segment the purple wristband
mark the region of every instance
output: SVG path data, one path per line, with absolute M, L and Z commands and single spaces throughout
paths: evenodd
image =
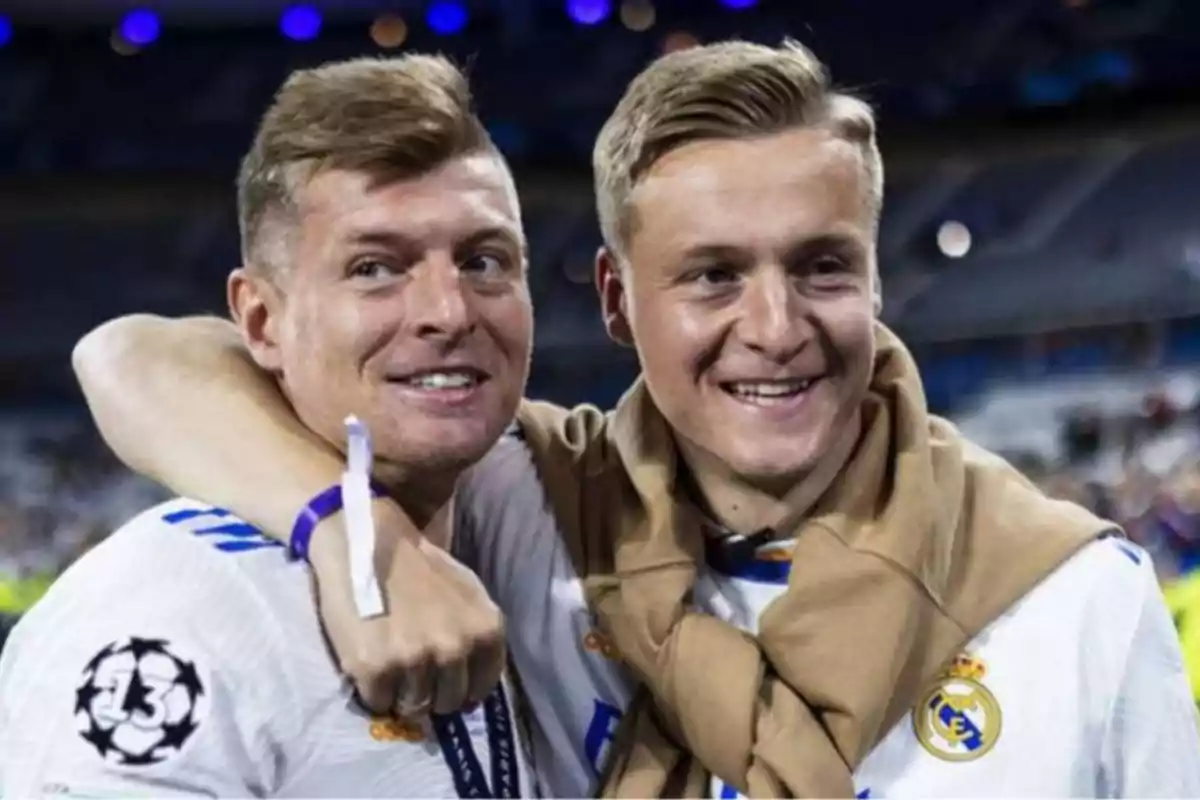
M 291 560 L 309 561 L 309 550 L 311 538 L 317 524 L 342 510 L 344 505 L 341 484 L 335 484 L 313 497 L 299 513 L 293 525 L 288 547 L 288 553 Z M 377 497 L 387 494 L 384 487 L 372 480 L 370 485 L 372 496 Z

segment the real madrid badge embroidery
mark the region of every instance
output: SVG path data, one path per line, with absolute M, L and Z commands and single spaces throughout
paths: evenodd
M 978 759 L 991 750 L 1000 736 L 1002 716 L 996 697 L 981 683 L 988 670 L 983 661 L 967 653 L 956 658 L 935 684 L 923 695 L 913 711 L 913 720 L 916 737 L 929 754 L 943 760 L 959 762 Z

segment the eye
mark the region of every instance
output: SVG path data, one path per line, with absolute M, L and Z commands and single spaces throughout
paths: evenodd
M 688 273 L 686 277 L 687 281 L 703 287 L 717 287 L 729 285 L 738 279 L 738 271 L 731 266 L 718 264 L 698 268 Z
M 491 279 L 499 277 L 506 273 L 510 262 L 507 258 L 490 253 L 478 253 L 467 258 L 460 264 L 460 268 L 463 272 L 486 279 Z
M 812 261 L 809 268 L 812 273 L 818 275 L 825 275 L 839 273 L 845 270 L 847 266 L 846 261 L 838 256 L 829 255 L 825 255 L 817 258 Z
M 797 275 L 798 279 L 810 281 L 814 287 L 826 289 L 840 289 L 855 280 L 856 273 L 855 262 L 838 254 L 822 254 L 810 259 L 799 268 Z
M 394 275 L 396 271 L 391 266 L 379 259 L 369 258 L 354 262 L 347 272 L 348 278 L 379 279 Z

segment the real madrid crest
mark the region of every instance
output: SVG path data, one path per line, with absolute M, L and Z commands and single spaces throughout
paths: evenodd
M 924 694 L 912 712 L 916 738 L 931 755 L 946 761 L 970 761 L 980 758 L 993 748 L 1001 732 L 1002 714 L 996 698 L 981 682 L 986 674 L 986 665 L 979 659 L 967 654 L 957 656 L 935 685 Z

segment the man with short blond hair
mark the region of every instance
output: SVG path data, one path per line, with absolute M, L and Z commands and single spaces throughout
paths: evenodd
M 608 334 L 636 350 L 644 373 L 611 414 L 527 402 L 518 411 L 519 433 L 504 438 L 459 487 L 458 551 L 479 573 L 507 615 L 510 650 L 527 695 L 543 788 L 553 796 L 717 796 L 1190 796 L 1200 793 L 1200 748 L 1176 642 L 1147 555 L 1079 507 L 1046 499 L 1005 463 L 966 441 L 950 424 L 928 414 L 915 365 L 899 340 L 878 322 L 877 232 L 882 178 L 869 108 L 832 90 L 821 64 L 803 48 L 732 42 L 666 55 L 635 79 L 599 137 L 595 154 L 596 196 L 605 242 L 597 257 L 596 282 Z M 210 357 L 216 348 L 199 323 L 142 320 L 93 337 L 79 366 L 90 402 L 117 453 L 163 482 L 245 512 L 283 541 L 293 516 L 263 498 L 313 492 L 336 463 L 313 446 L 305 456 L 284 440 L 292 421 L 285 406 L 246 403 L 245 356 Z M 376 641 L 381 632 L 326 606 L 322 619 L 346 641 Z M 347 564 L 333 553 L 315 563 L 322 582 L 348 591 Z M 405 590 L 416 562 L 392 559 L 385 584 L 390 597 Z M 442 685 L 424 669 L 403 678 L 426 693 Z M 209 420 L 213 412 L 247 426 L 244 441 Z M 379 530 L 386 543 L 412 535 L 393 519 Z M 140 402 L 162 410 L 158 421 L 134 414 Z M 238 485 L 274 466 L 266 486 Z M 419 608 L 438 609 L 441 600 L 431 592 Z
M 345 61 L 294 73 L 277 93 L 242 164 L 237 189 L 244 265 L 229 276 L 228 298 L 235 325 L 211 328 L 219 347 L 246 353 L 265 378 L 242 398 L 289 408 L 291 441 L 341 461 L 348 445 L 344 419 L 354 414 L 374 433 L 374 495 L 399 501 L 422 522 L 423 539 L 407 553 L 426 568 L 416 583 L 445 597 L 432 650 L 456 704 L 430 720 L 364 713 L 331 654 L 315 608 L 306 536 L 353 501 L 334 480 L 310 501 L 274 495 L 269 501 L 305 508 L 289 552 L 229 511 L 182 497 L 143 512 L 80 560 L 20 622 L 0 658 L 0 782 L 4 796 L 202 796 L 513 797 L 534 795 L 507 687 L 485 671 L 468 674 L 459 647 L 503 653 L 499 616 L 473 577 L 436 548 L 449 545 L 452 492 L 460 472 L 487 452 L 510 423 L 527 379 L 532 325 L 519 206 L 508 168 L 473 112 L 466 78 L 443 57 Z M 332 635 L 347 668 L 379 662 L 370 650 L 346 651 Z M 390 713 L 396 686 L 359 684 L 365 699 L 382 696 Z M 348 547 L 347 542 L 318 533 L 311 552 Z M 226 420 L 225 433 L 239 436 L 239 420 Z M 459 714 L 463 698 L 482 702 Z M 387 506 L 375 512 L 385 525 Z

